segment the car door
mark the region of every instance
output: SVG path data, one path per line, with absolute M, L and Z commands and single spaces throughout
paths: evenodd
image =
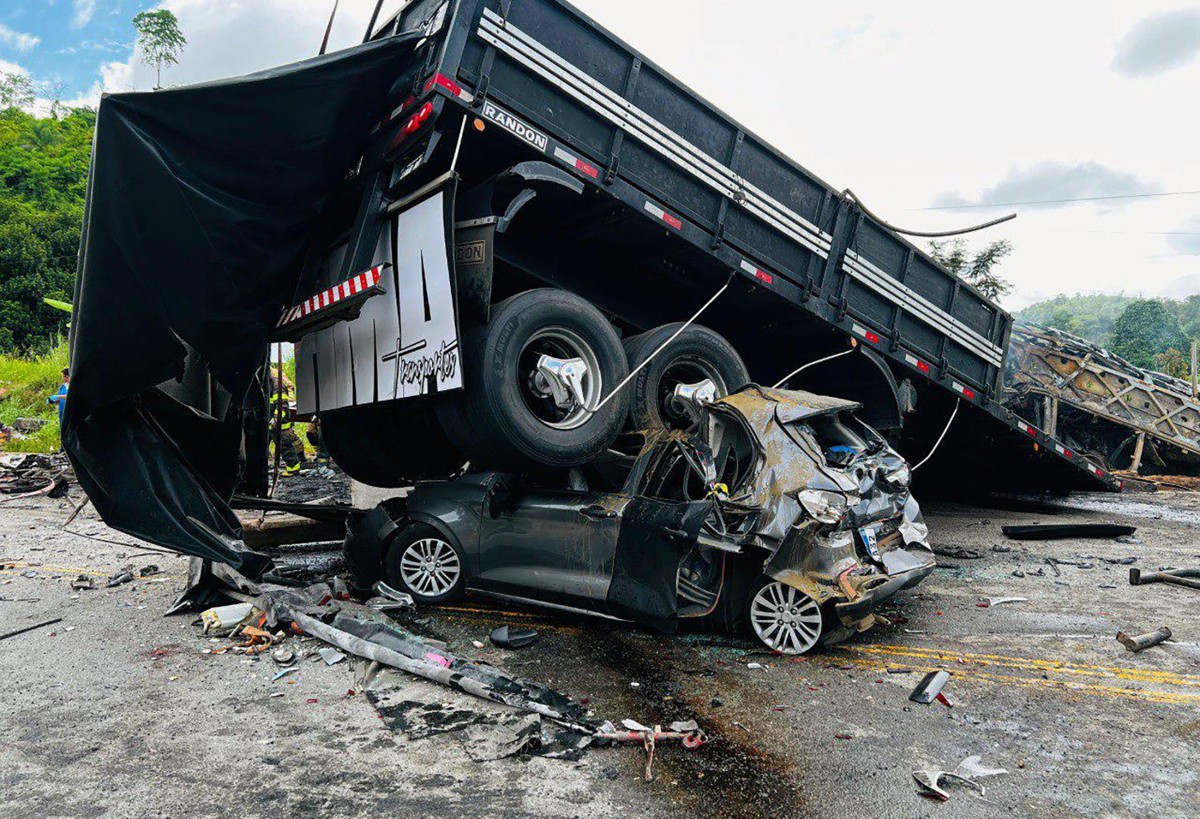
M 534 488 L 502 490 L 508 497 L 491 499 L 483 520 L 479 549 L 479 572 L 475 585 L 481 590 L 602 612 L 612 577 L 621 517 L 630 499 L 620 494 Z

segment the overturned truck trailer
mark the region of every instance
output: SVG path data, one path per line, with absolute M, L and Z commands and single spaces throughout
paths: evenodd
M 670 425 L 679 408 L 676 392 L 709 385 L 723 395 L 746 381 L 777 383 L 860 401 L 867 421 L 886 431 L 914 461 L 930 451 L 958 403 L 962 406 L 944 441 L 948 454 L 925 465 L 921 482 L 1025 489 L 1116 487 L 1106 471 L 1012 414 L 999 400 L 1012 320 L 1006 313 L 828 185 L 788 159 L 567 4 L 543 0 L 409 3 L 375 38 L 418 29 L 426 35 L 404 97 L 374 134 L 361 177 L 347 189 L 344 207 L 326 213 L 293 307 L 283 318 L 279 336 L 299 341 L 300 411 L 319 413 L 331 449 L 348 471 L 372 484 L 397 485 L 442 474 L 463 460 L 528 468 L 573 466 L 603 452 L 624 426 Z M 658 352 L 623 391 L 614 388 Z M 697 310 L 696 323 L 659 351 Z M 362 295 L 364 284 L 388 294 Z
M 176 548 L 237 563 L 245 558 L 227 501 L 245 465 L 265 461 L 265 352 L 270 340 L 296 342 L 300 412 L 319 416 L 328 448 L 347 472 L 368 483 L 391 487 L 451 475 L 463 465 L 540 472 L 572 469 L 605 453 L 624 429 L 688 425 L 688 402 L 729 393 L 746 383 L 779 384 L 849 399 L 913 461 L 942 446 L 919 475 L 919 484 L 1022 489 L 1118 488 L 1109 473 L 1012 413 L 1000 401 L 1012 318 L 843 195 L 790 160 L 573 8 L 556 0 L 416 0 L 350 50 L 248 77 L 154 93 L 108 95 L 101 105 L 81 257 L 72 353 L 77 373 L 66 421 L 66 445 L 83 483 L 111 524 Z
M 1060 330 L 1019 324 L 1013 334 L 1012 350 L 1008 358 L 1005 403 L 1016 412 L 1109 469 L 1143 471 L 1153 474 L 1200 475 L 1200 401 L 1190 383 L 1136 366 L 1096 344 Z

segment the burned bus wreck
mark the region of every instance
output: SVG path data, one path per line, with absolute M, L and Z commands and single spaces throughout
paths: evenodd
M 767 647 L 789 654 L 801 654 L 872 626 L 874 609 L 896 593 L 917 584 L 936 567 L 918 505 L 909 492 L 910 467 L 877 433 L 853 416 L 860 405 L 845 400 L 751 385 L 710 404 L 695 406 L 695 431 L 650 430 L 626 436 L 615 451 L 581 468 L 534 477 L 492 472 L 465 475 L 450 481 L 422 483 L 407 498 L 392 501 L 364 518 L 349 538 L 349 552 L 361 586 L 383 579 L 425 603 L 444 603 L 468 593 L 637 622 L 671 632 L 688 619 L 750 629 Z

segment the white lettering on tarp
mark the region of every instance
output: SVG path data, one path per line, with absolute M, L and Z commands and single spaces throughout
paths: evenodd
M 445 216 L 445 191 L 423 201 L 398 214 L 393 228 L 396 248 L 394 292 L 399 308 L 399 335 L 394 345 L 380 350 L 380 400 L 406 398 L 461 388 L 463 384 L 458 349 L 458 336 L 451 267 L 448 257 Z
M 439 383 L 447 381 L 453 377 L 457 371 L 458 359 L 457 342 L 443 342 L 434 355 L 424 355 L 414 359 L 402 359 L 398 373 L 399 384 L 414 384 L 423 383 L 435 377 Z

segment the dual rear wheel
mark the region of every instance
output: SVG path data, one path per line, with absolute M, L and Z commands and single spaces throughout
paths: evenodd
M 390 487 L 451 475 L 469 461 L 473 468 L 498 468 L 507 470 L 566 469 L 587 463 L 609 449 L 623 429 L 688 428 L 694 423 L 695 401 L 721 397 L 749 382 L 747 369 L 732 345 L 715 331 L 700 325 L 667 324 L 621 342 L 611 322 L 585 299 L 561 289 L 543 288 L 522 292 L 493 306 L 489 324 L 465 328 L 462 337 L 465 388 L 445 395 L 354 407 L 322 414 L 322 426 L 332 456 L 353 477 L 371 485 Z M 629 383 L 616 392 L 627 376 L 650 358 Z

